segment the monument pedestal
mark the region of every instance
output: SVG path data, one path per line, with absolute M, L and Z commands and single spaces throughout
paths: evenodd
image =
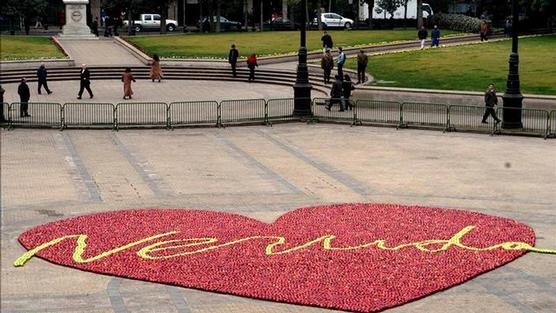
M 89 2 L 89 0 L 63 0 L 65 5 L 66 19 L 66 23 L 63 27 L 63 32 L 59 36 L 60 39 L 88 40 L 94 40 L 99 39 L 95 35 L 91 33 L 91 30 L 87 24 L 87 5 Z

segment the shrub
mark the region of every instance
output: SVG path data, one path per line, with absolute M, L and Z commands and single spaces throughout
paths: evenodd
M 459 14 L 445 14 L 442 13 L 433 15 L 431 18 L 432 25 L 437 25 L 441 28 L 453 30 L 470 33 L 479 33 L 480 29 L 480 19 Z

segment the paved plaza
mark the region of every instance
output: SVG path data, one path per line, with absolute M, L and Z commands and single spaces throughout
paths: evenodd
M 515 219 L 532 227 L 537 235 L 537 247 L 556 248 L 556 194 L 554 190 L 556 178 L 556 147 L 552 141 L 535 138 L 495 136 L 386 128 L 354 127 L 342 125 L 292 123 L 266 126 L 166 130 L 78 131 L 15 129 L 1 133 L 2 255 L 2 312 L 328 312 L 322 309 L 269 302 L 99 275 L 58 266 L 34 257 L 25 267 L 15 268 L 11 263 L 25 251 L 16 240 L 19 234 L 34 226 L 78 215 L 132 208 L 196 208 L 238 213 L 267 222 L 299 207 L 321 204 L 362 202 L 425 205 L 469 210 Z M 551 312 L 556 305 L 556 258 L 552 255 L 530 253 L 510 264 L 480 276 L 461 285 L 394 309 L 388 312 Z

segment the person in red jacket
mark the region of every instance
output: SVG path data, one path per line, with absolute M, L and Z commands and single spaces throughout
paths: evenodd
M 249 77 L 249 81 L 254 81 L 255 77 L 255 67 L 258 67 L 256 55 L 255 54 L 251 54 L 247 59 L 247 65 L 249 69 L 250 72 Z

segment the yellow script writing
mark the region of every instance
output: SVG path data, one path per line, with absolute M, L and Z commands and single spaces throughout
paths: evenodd
M 83 256 L 86 250 L 88 236 L 84 234 L 79 234 L 63 236 L 42 244 L 28 251 L 18 258 L 13 265 L 17 267 L 22 266 L 36 254 L 42 250 L 56 245 L 65 240 L 75 240 L 76 244 L 72 258 L 75 263 L 91 263 L 118 253 L 135 248 L 144 244 L 150 243 L 140 248 L 136 253 L 141 259 L 152 260 L 168 259 L 204 253 L 243 243 L 259 241 L 270 243 L 265 246 L 264 254 L 268 256 L 287 254 L 303 250 L 315 245 L 320 245 L 324 251 L 353 251 L 373 248 L 388 251 L 397 251 L 409 248 L 413 248 L 426 253 L 438 253 L 453 248 L 458 248 L 465 251 L 476 252 L 482 252 L 500 249 L 510 251 L 524 250 L 531 252 L 550 254 L 556 254 L 556 250 L 536 248 L 525 242 L 505 242 L 490 246 L 482 247 L 469 246 L 462 243 L 462 238 L 477 227 L 472 225 L 464 228 L 455 234 L 449 239 L 436 239 L 393 245 L 388 245 L 386 241 L 381 239 L 352 246 L 337 246 L 333 245 L 336 235 L 325 235 L 292 247 L 287 247 L 287 239 L 282 236 L 252 236 L 225 242 L 219 242 L 218 238 L 210 237 L 169 239 L 168 237 L 179 234 L 179 231 L 172 231 L 158 234 L 148 237 L 102 252 L 97 255 L 88 257 Z

